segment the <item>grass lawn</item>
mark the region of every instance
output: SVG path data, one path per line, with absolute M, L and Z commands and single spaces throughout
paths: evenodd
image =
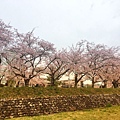
M 84 95 L 89 94 L 87 95 L 94 94 L 120 94 L 120 90 L 119 88 L 115 89 L 111 88 L 107 88 L 103 89 L 99 88 L 65 88 L 49 87 L 45 88 L 35 87 L 21 87 L 17 88 L 9 87 L 0 87 L 0 99 L 10 99 L 25 98 L 30 98 L 43 97 L 52 96 L 56 96 L 60 95 L 61 96 L 66 95 L 64 96 L 79 95 Z
M 113 107 L 100 108 L 85 110 L 81 111 L 67 112 L 60 113 L 48 115 L 44 115 L 32 117 L 24 117 L 9 119 L 12 120 L 120 120 L 120 106 L 111 106 Z

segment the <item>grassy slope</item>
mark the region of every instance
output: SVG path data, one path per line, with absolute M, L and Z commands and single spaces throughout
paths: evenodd
M 69 96 L 72 95 L 76 95 L 91 94 L 120 94 L 120 90 L 119 88 L 117 89 L 110 88 L 106 89 L 102 89 L 98 88 L 95 89 L 91 88 L 62 88 L 50 87 L 46 88 L 32 87 L 34 88 L 30 87 L 26 87 L 16 88 L 8 87 L 4 87 L 2 88 L 1 86 L 0 91 L 0 99 L 9 99 L 24 98 L 28 98 L 41 97 L 48 96 L 65 95 Z
M 111 106 L 113 107 L 100 108 L 88 110 L 81 111 L 67 112 L 60 113 L 48 115 L 37 116 L 33 117 L 25 117 L 10 119 L 11 120 L 109 120 L 107 119 L 112 120 L 120 120 L 120 106 Z

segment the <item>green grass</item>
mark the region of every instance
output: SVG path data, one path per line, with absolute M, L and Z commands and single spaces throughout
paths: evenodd
M 12 120 L 109 120 L 107 119 L 112 120 L 120 120 L 120 106 L 110 106 L 112 107 L 101 108 L 91 109 L 82 111 L 66 112 L 54 114 L 49 115 L 45 115 L 30 117 L 24 117 L 9 119 Z
M 102 89 L 100 88 L 65 88 L 49 87 L 45 88 L 35 87 L 22 87 L 18 88 L 8 87 L 1 87 L 0 90 L 0 99 L 10 99 L 25 98 L 43 97 L 52 96 L 57 96 L 57 95 L 61 96 L 66 95 L 64 96 L 77 95 L 93 94 L 120 94 L 120 90 L 118 87 L 117 89 L 111 88 Z

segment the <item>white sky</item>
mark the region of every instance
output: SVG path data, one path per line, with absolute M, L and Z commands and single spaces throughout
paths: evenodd
M 105 44 L 109 46 L 120 46 L 120 0 L 0 0 L 0 19 L 2 19 L 6 24 L 10 22 L 10 23 L 13 27 L 18 29 L 19 31 L 24 33 L 30 31 L 34 28 L 36 28 L 35 31 L 35 35 L 40 37 L 40 38 L 48 41 L 52 43 L 54 43 L 57 48 L 64 48 L 78 42 L 79 41 L 84 39 L 89 41 L 90 42 Z

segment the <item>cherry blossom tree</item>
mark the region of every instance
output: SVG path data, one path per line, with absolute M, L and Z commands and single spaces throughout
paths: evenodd
M 73 44 L 72 47 L 71 46 L 69 50 L 66 54 L 66 56 L 68 60 L 67 60 L 69 64 L 70 72 L 71 73 L 75 74 L 74 75 L 74 80 L 75 82 L 74 87 L 77 87 L 78 82 L 87 74 L 86 66 L 85 51 L 85 45 L 86 41 L 83 41 L 83 40 L 79 42 L 74 46 Z
M 97 82 L 95 78 L 98 76 L 100 76 L 100 74 L 99 74 L 101 70 L 103 70 L 107 67 L 108 69 L 111 65 L 111 64 L 110 60 L 111 62 L 115 57 L 114 58 L 115 51 L 115 47 L 114 49 L 112 48 L 106 47 L 108 46 L 102 45 L 100 44 L 96 45 L 93 43 L 87 43 L 87 51 L 86 56 L 87 54 L 88 63 L 87 61 L 88 71 L 89 71 L 88 74 L 90 77 L 92 81 L 92 87 L 94 87 L 94 84 Z M 101 75 L 101 79 L 102 77 L 104 75 Z
M 12 28 L 8 23 L 8 25 L 6 24 L 1 20 L 0 21 L 0 64 L 1 62 L 1 56 L 2 58 L 1 54 L 4 50 L 4 48 L 8 46 L 10 42 L 14 39 L 14 36 Z
M 8 24 L 9 25 L 5 24 L 1 19 L 0 21 L 0 84 L 3 85 L 1 83 L 3 79 L 4 79 L 6 75 L 7 67 L 4 62 L 4 58 L 3 60 L 2 55 L 1 53 L 4 52 L 5 48 L 9 46 L 10 44 L 14 39 L 14 33 L 12 27 L 13 26 L 11 26 Z
M 120 65 L 113 65 L 111 68 L 110 75 L 111 80 L 112 78 L 112 83 L 114 88 L 118 88 L 120 83 Z
M 45 70 L 50 64 L 53 61 L 51 61 L 46 65 L 44 62 L 47 57 L 55 50 L 52 44 L 47 41 L 42 40 L 38 39 L 40 38 L 34 37 L 33 31 L 29 32 L 25 34 L 20 34 L 16 29 L 15 39 L 12 43 L 2 54 L 2 56 L 6 59 L 6 63 L 10 66 L 10 70 L 14 73 L 15 77 L 18 76 L 24 79 L 25 86 L 29 86 L 29 83 L 31 79 L 37 76 L 40 72 Z
M 55 86 L 56 81 L 58 81 L 63 75 L 69 71 L 69 69 L 66 57 L 65 56 L 65 50 L 61 50 L 63 51 L 56 51 L 55 54 L 54 54 L 50 56 L 49 57 L 47 61 L 46 60 L 47 64 L 51 61 L 53 61 L 47 68 L 45 72 L 45 73 L 49 75 L 49 79 L 51 83 L 51 86 Z
M 114 48 L 111 53 L 113 54 L 113 57 L 107 61 L 106 62 L 106 67 L 105 65 L 103 69 L 102 67 L 99 71 L 99 74 L 102 79 L 104 78 L 105 79 L 110 83 L 112 83 L 114 88 L 117 88 L 119 86 L 120 78 L 120 57 L 118 53 L 119 53 L 119 49 L 114 47 Z
M 5 65 L 7 69 L 3 69 L 3 74 L 1 71 L 0 82 L 5 76 L 5 72 L 8 71 L 12 74 L 12 78 L 13 77 L 19 78 L 24 80 L 25 86 L 29 86 L 29 82 L 33 78 L 37 76 L 41 73 L 47 73 L 49 76 L 51 81 L 51 85 L 55 85 L 55 82 L 61 78 L 65 73 L 73 73 L 74 75 L 75 85 L 73 86 L 77 87 L 78 82 L 85 76 L 88 76 L 92 81 L 92 87 L 94 87 L 94 85 L 97 81 L 97 79 L 101 79 L 103 81 L 107 80 L 112 82 L 114 88 L 118 87 L 119 82 L 120 78 L 120 48 L 118 47 L 109 47 L 104 45 L 98 44 L 90 43 L 87 41 L 82 41 L 78 42 L 75 46 L 73 44 L 68 50 L 56 51 L 54 47 L 54 45 L 47 41 L 46 41 L 34 36 L 34 30 L 25 34 L 20 34 L 17 30 L 12 28 L 12 26 L 5 24 L 1 19 L 0 21 L 0 65 L 1 64 L 0 68 L 1 70 L 3 65 Z M 2 57 L 2 64 L 1 63 L 1 59 Z M 3 61 L 5 61 L 4 64 L 3 64 Z

